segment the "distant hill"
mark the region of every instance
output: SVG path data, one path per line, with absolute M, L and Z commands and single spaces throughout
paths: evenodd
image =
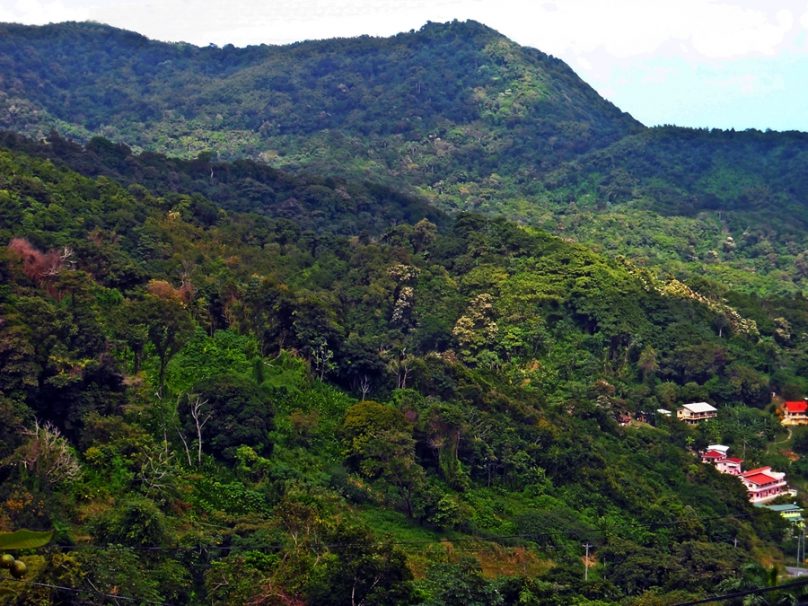
M 337 39 L 281 46 L 205 48 L 151 41 L 137 34 L 94 23 L 71 23 L 38 27 L 0 25 L 0 126 L 30 134 L 44 134 L 53 126 L 84 139 L 99 134 L 146 149 L 187 156 L 212 148 L 228 156 L 295 155 L 309 138 L 339 136 L 377 154 L 387 139 L 394 150 L 427 139 L 440 148 L 438 156 L 448 155 L 465 164 L 490 171 L 497 166 L 492 156 L 513 155 L 538 166 L 551 166 L 580 153 L 603 146 L 640 129 L 640 124 L 600 97 L 563 62 L 538 51 L 518 46 L 493 30 L 474 22 L 428 25 L 421 30 L 388 38 Z M 372 157 L 388 169 L 405 170 L 398 158 Z
M 107 176 L 130 186 L 145 186 L 162 195 L 178 197 L 191 195 L 198 214 L 207 217 L 207 223 L 215 222 L 220 208 L 230 211 L 251 212 L 273 218 L 291 220 L 318 231 L 346 235 L 379 235 L 399 223 L 416 223 L 423 218 L 441 227 L 448 222 L 448 216 L 432 206 L 424 199 L 392 189 L 382 184 L 304 174 L 293 174 L 250 160 L 240 160 L 230 163 L 216 161 L 208 154 L 202 154 L 194 160 L 171 158 L 152 152 L 136 154 L 127 146 L 96 137 L 83 146 L 60 137 L 53 132 L 46 141 L 36 142 L 11 132 L 0 132 L 0 147 L 44 156 L 59 164 L 90 177 Z
M 434 24 L 389 38 L 332 39 L 281 46 L 205 47 L 151 41 L 141 35 L 94 23 L 70 23 L 37 27 L 0 24 L 0 127 L 42 139 L 53 130 L 84 143 L 97 136 L 125 144 L 135 152 L 155 152 L 198 163 L 179 169 L 183 191 L 197 191 L 229 208 L 256 210 L 256 205 L 291 201 L 288 214 L 305 207 L 305 196 L 277 196 L 262 189 L 274 174 L 256 164 L 241 165 L 220 178 L 241 179 L 245 193 L 224 201 L 213 183 L 198 179 L 191 188 L 187 171 L 206 171 L 219 160 L 252 159 L 303 176 L 303 181 L 338 177 L 354 184 L 381 183 L 383 196 L 351 193 L 352 203 L 332 202 L 342 215 L 339 232 L 354 233 L 351 212 L 365 213 L 358 223 L 377 231 L 408 214 L 379 212 L 379 199 L 409 192 L 394 205 L 423 214 L 426 201 L 445 212 L 468 211 L 502 215 L 659 268 L 685 279 L 702 278 L 746 292 L 808 293 L 808 207 L 808 135 L 800 133 L 725 132 L 668 127 L 648 129 L 598 95 L 563 62 L 534 49 L 522 47 L 476 21 Z M 333 225 L 333 216 L 326 212 L 319 224 Z

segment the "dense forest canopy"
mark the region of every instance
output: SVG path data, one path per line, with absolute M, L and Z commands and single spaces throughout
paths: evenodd
M 808 394 L 808 315 L 803 134 L 647 129 L 605 101 L 559 60 L 517 45 L 480 24 L 455 22 L 385 39 L 365 38 L 237 49 L 165 44 L 98 24 L 0 27 L 0 158 L 0 551 L 5 530 L 42 531 L 49 543 L 7 548 L 29 569 L 19 580 L 0 570 L 0 604 L 331 604 L 668 605 L 772 584 L 795 545 L 794 531 L 777 513 L 750 505 L 741 482 L 699 462 L 697 450 L 721 442 L 750 467 L 772 465 L 801 491 L 808 483 L 808 431 L 781 429 L 775 404 Z M 718 418 L 692 428 L 656 412 L 699 400 L 717 406 Z M 796 601 L 800 587 L 765 598 Z
M 143 150 L 189 159 L 251 159 L 311 174 L 347 177 L 354 183 L 372 182 L 420 196 L 443 210 L 502 214 L 616 254 L 626 255 L 685 279 L 703 276 L 746 293 L 806 293 L 805 227 L 808 142 L 805 133 L 744 132 L 644 127 L 601 97 L 560 60 L 516 44 L 487 27 L 472 21 L 425 25 L 422 29 L 388 38 L 337 39 L 281 46 L 205 47 L 151 41 L 139 35 L 94 23 L 73 23 L 34 27 L 7 24 L 0 27 L 0 126 L 42 139 L 54 129 L 83 143 L 98 135 Z M 240 200 L 260 198 L 263 188 L 246 181 Z M 221 197 L 209 188 L 206 194 L 216 202 Z

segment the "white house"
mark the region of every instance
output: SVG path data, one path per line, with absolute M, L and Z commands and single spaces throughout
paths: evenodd
M 704 401 L 682 405 L 677 411 L 677 418 L 686 423 L 692 425 L 698 424 L 702 421 L 717 417 L 717 409 Z
M 741 474 L 739 477 L 747 489 L 749 500 L 753 504 L 766 502 L 774 499 L 787 491 L 787 484 L 784 473 L 772 471 L 769 466 L 754 469 Z
M 735 476 L 740 476 L 742 473 L 742 466 L 743 460 L 738 458 L 733 458 L 727 457 L 714 463 L 719 472 Z
M 783 416 L 781 421 L 783 425 L 787 426 L 794 425 L 803 425 L 808 424 L 808 401 L 803 400 L 801 401 L 788 401 L 783 404 Z

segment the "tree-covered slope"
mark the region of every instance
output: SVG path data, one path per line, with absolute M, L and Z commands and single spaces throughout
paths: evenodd
M 192 207 L 199 220 L 208 224 L 215 222 L 221 209 L 255 213 L 280 219 L 285 218 L 316 231 L 352 235 L 379 235 L 399 222 L 412 223 L 425 218 L 438 225 L 445 225 L 449 218 L 422 198 L 404 193 L 382 184 L 315 175 L 306 173 L 296 174 L 274 169 L 262 163 L 246 160 L 227 163 L 214 160 L 210 154 L 203 154 L 193 160 L 184 160 L 153 153 L 134 154 L 129 147 L 98 137 L 93 139 L 84 147 L 51 133 L 46 141 L 36 142 L 10 132 L 0 132 L 0 144 L 9 149 L 37 154 L 89 177 L 106 176 L 126 185 L 147 188 L 152 191 L 175 199 L 177 203 Z
M 647 130 L 571 162 L 547 175 L 536 189 L 533 202 L 518 197 L 506 202 L 486 202 L 478 208 L 498 212 L 550 229 L 613 254 L 621 254 L 689 279 L 708 278 L 720 287 L 758 293 L 801 292 L 808 290 L 806 255 L 808 244 L 808 181 L 808 134 L 796 132 L 778 133 L 715 131 L 662 127 Z
M 406 172 L 411 169 L 396 152 L 427 140 L 436 146 L 435 160 L 447 156 L 482 177 L 496 171 L 494 156 L 511 155 L 537 167 L 557 165 L 561 159 L 608 144 L 640 128 L 638 123 L 598 96 L 562 62 L 533 49 L 522 48 L 479 23 L 429 24 L 419 31 L 384 39 L 366 37 L 301 43 L 283 47 L 206 48 L 154 42 L 135 34 L 96 24 L 63 24 L 37 28 L 3 24 L 0 39 L 0 70 L 3 95 L 0 125 L 29 134 L 47 133 L 51 126 L 84 139 L 95 133 L 145 149 L 189 156 L 210 149 L 225 155 L 272 158 L 287 154 L 302 164 L 319 158 L 318 144 L 336 137 L 341 142 L 327 153 L 343 152 L 345 162 L 370 162 L 386 171 Z
M 282 198 L 289 214 L 308 211 L 313 187 L 333 189 L 332 206 L 363 215 L 360 222 L 376 234 L 393 220 L 414 216 L 405 209 L 373 221 L 380 197 L 397 197 L 390 189 L 413 192 L 446 212 L 469 211 L 504 215 L 688 279 L 698 276 L 746 293 L 783 294 L 808 291 L 805 190 L 806 138 L 801 133 L 719 132 L 668 127 L 647 129 L 600 97 L 559 60 L 518 45 L 481 24 L 428 24 L 420 30 L 385 39 L 365 37 L 300 43 L 281 47 L 217 48 L 155 42 L 133 33 L 97 24 L 74 23 L 36 27 L 3 24 L 0 29 L 0 126 L 43 139 L 53 130 L 85 142 L 98 134 L 133 148 L 200 160 L 183 166 L 177 188 L 200 193 L 225 206 L 245 210 Z M 201 176 L 221 157 L 260 160 L 274 166 L 312 174 L 350 176 L 349 183 L 386 183 L 387 190 L 344 192 L 342 184 L 304 177 L 305 185 L 279 185 L 272 171 L 247 163 L 204 181 Z M 93 152 L 109 172 L 116 152 L 109 148 Z M 242 191 L 220 186 L 220 179 L 240 180 Z M 421 208 L 415 199 L 398 199 L 397 206 Z M 350 231 L 350 221 L 337 220 L 339 231 Z M 317 225 L 333 222 L 327 213 Z M 144 173 L 134 180 L 151 181 Z
M 0 149 L 0 418 L 0 528 L 56 528 L 53 546 L 21 554 L 30 567 L 29 583 L 0 578 L 0 600 L 9 603 L 107 603 L 111 596 L 171 604 L 443 604 L 473 599 L 482 604 L 635 604 L 680 601 L 762 582 L 765 565 L 782 563 L 784 524 L 775 514 L 750 507 L 739 482 L 699 463 L 690 450 L 717 439 L 746 452 L 747 464 L 774 463 L 797 480 L 805 475 L 803 461 L 766 452 L 778 424 L 766 407 L 771 389 L 791 394 L 805 389 L 808 304 L 798 297 L 785 302 L 738 299 L 736 308 L 575 244 L 498 219 L 463 214 L 439 227 L 426 220 L 391 227 L 379 239 L 315 233 L 285 218 L 228 211 L 208 214 L 212 202 L 136 185 L 133 178 L 89 177 L 70 170 L 48 149 L 29 143 L 28 152 Z M 721 418 L 696 430 L 665 420 L 620 425 L 638 413 L 705 398 L 721 406 Z M 589 581 L 582 581 L 583 542 L 594 545 Z M 149 163 L 153 171 L 183 174 L 178 163 Z M 118 172 L 143 168 L 131 157 Z M 148 182 L 160 185 L 169 176 L 152 175 Z M 68 157 L 92 158 L 69 147 Z

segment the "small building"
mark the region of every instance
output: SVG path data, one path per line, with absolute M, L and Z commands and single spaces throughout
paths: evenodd
M 794 503 L 789 504 L 766 505 L 758 504 L 755 506 L 765 508 L 777 512 L 784 518 L 791 523 L 795 525 L 803 525 L 803 520 L 802 515 L 803 509 Z
M 714 463 L 716 468 L 720 473 L 736 476 L 740 476 L 742 473 L 742 466 L 743 460 L 738 458 L 732 458 L 728 457 Z
M 672 411 L 662 408 L 660 408 L 656 410 L 657 415 L 664 417 L 672 417 Z
M 723 453 L 713 449 L 708 449 L 701 454 L 701 459 L 703 463 L 709 463 L 716 464 L 726 459 L 725 453 Z
M 769 466 L 758 468 L 742 473 L 739 477 L 747 489 L 749 501 L 754 504 L 767 502 L 772 500 L 784 493 L 787 489 L 787 483 L 785 480 L 785 474 L 781 472 L 773 472 Z
M 717 409 L 704 401 L 682 405 L 677 411 L 677 418 L 682 421 L 691 425 L 695 425 L 703 421 L 717 417 Z
M 702 463 L 706 463 L 713 464 L 720 473 L 738 476 L 742 475 L 742 459 L 732 457 L 728 457 L 729 447 L 721 444 L 711 444 L 700 454 Z
M 803 400 L 799 401 L 788 401 L 784 403 L 782 411 L 783 413 L 781 423 L 786 426 L 801 425 L 808 425 L 808 401 Z
M 636 413 L 634 419 L 639 422 L 644 423 L 652 423 L 652 415 L 646 411 L 641 410 Z

